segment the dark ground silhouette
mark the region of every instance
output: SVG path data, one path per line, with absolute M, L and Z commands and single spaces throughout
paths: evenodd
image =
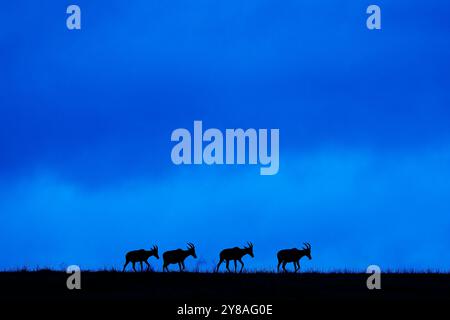
M 101 301 L 144 301 L 148 303 L 211 303 L 215 304 L 230 303 L 286 303 L 291 304 L 322 301 L 363 302 L 382 302 L 450 300 L 450 274 L 382 274 L 381 290 L 368 290 L 366 286 L 367 274 L 314 273 L 288 274 L 266 273 L 186 273 L 172 272 L 168 273 L 154 272 L 81 272 L 81 290 L 67 290 L 66 282 L 68 276 L 65 272 L 43 271 L 36 272 L 0 272 L 0 301 L 7 301 Z

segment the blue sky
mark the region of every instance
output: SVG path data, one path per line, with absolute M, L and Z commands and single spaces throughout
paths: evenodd
M 326 270 L 341 268 L 361 270 L 374 263 L 386 269 L 450 269 L 449 247 L 450 239 L 450 59 L 450 5 L 445 1 L 377 1 L 382 10 L 382 31 L 369 31 L 365 26 L 367 1 L 232 1 L 162 2 L 158 1 L 115 1 L 37 2 L 21 1 L 0 4 L 0 233 L 0 269 L 41 266 L 58 268 L 75 263 L 84 268 L 121 267 L 125 251 L 158 244 L 162 250 L 181 247 L 188 241 L 196 243 L 199 260 L 188 262 L 189 267 L 211 268 L 221 248 L 254 242 L 256 259 L 247 259 L 249 268 L 275 268 L 275 251 L 311 242 L 313 261 L 304 261 L 304 268 Z M 280 128 L 280 172 L 275 176 L 260 176 L 256 166 L 174 166 L 170 159 L 171 131 L 181 127 L 192 128 L 193 120 L 202 120 L 205 128 Z M 66 7 L 75 2 L 82 9 L 82 31 L 70 31 L 65 28 Z

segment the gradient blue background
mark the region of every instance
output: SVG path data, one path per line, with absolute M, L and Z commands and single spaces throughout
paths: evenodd
M 73 263 L 85 268 L 121 267 L 125 251 L 158 244 L 161 250 L 183 247 L 188 240 L 197 244 L 198 261 L 188 259 L 187 268 L 211 269 L 221 248 L 254 242 L 256 259 L 245 258 L 248 268 L 273 270 L 276 250 L 311 242 L 313 259 L 302 264 L 307 270 L 362 269 L 376 263 L 383 269 L 450 269 L 450 4 L 446 1 L 356 1 L 306 0 L 284 1 L 183 1 L 91 1 L 0 1 L 0 269 L 45 267 L 60 268 Z M 192 126 L 194 120 L 203 120 L 205 128 L 280 128 L 280 172 L 275 176 L 259 176 L 259 166 L 174 166 L 170 159 L 172 129 Z M 382 7 L 382 31 L 366 30 L 366 7 L 374 2 Z M 66 7 L 75 2 L 82 9 L 82 31 L 66 30 Z

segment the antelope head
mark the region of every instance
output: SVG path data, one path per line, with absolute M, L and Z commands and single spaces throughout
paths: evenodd
M 308 243 L 304 243 L 304 247 L 301 249 L 304 251 L 305 257 L 306 255 L 309 259 L 310 260 L 312 259 L 311 254 L 311 245 Z
M 253 244 L 251 242 L 247 242 L 247 246 L 243 249 L 247 251 L 245 252 L 248 253 L 252 258 L 254 257 L 253 250 Z
M 158 246 L 154 245 L 151 249 L 153 255 L 158 259 L 159 259 Z
M 188 254 L 192 256 L 193 258 L 197 258 L 195 250 L 195 248 L 194 244 L 193 244 L 189 242 L 188 244 L 187 242 L 188 247 L 188 251 L 187 249 Z

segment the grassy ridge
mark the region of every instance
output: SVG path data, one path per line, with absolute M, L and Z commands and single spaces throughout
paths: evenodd
M 367 274 L 349 273 L 312 273 L 292 274 L 258 273 L 229 274 L 225 273 L 180 273 L 176 272 L 166 273 L 151 272 L 137 273 L 105 272 L 107 271 L 91 272 L 86 271 L 81 273 L 81 290 L 67 290 L 66 283 L 68 273 L 47 270 L 34 272 L 0 272 L 0 299 L 4 301 L 10 300 L 23 301 L 135 301 L 186 303 L 224 303 L 228 302 L 243 303 L 266 303 L 306 301 L 379 301 L 450 300 L 450 274 L 428 273 L 387 273 L 381 275 L 382 290 L 368 290 L 366 286 Z

